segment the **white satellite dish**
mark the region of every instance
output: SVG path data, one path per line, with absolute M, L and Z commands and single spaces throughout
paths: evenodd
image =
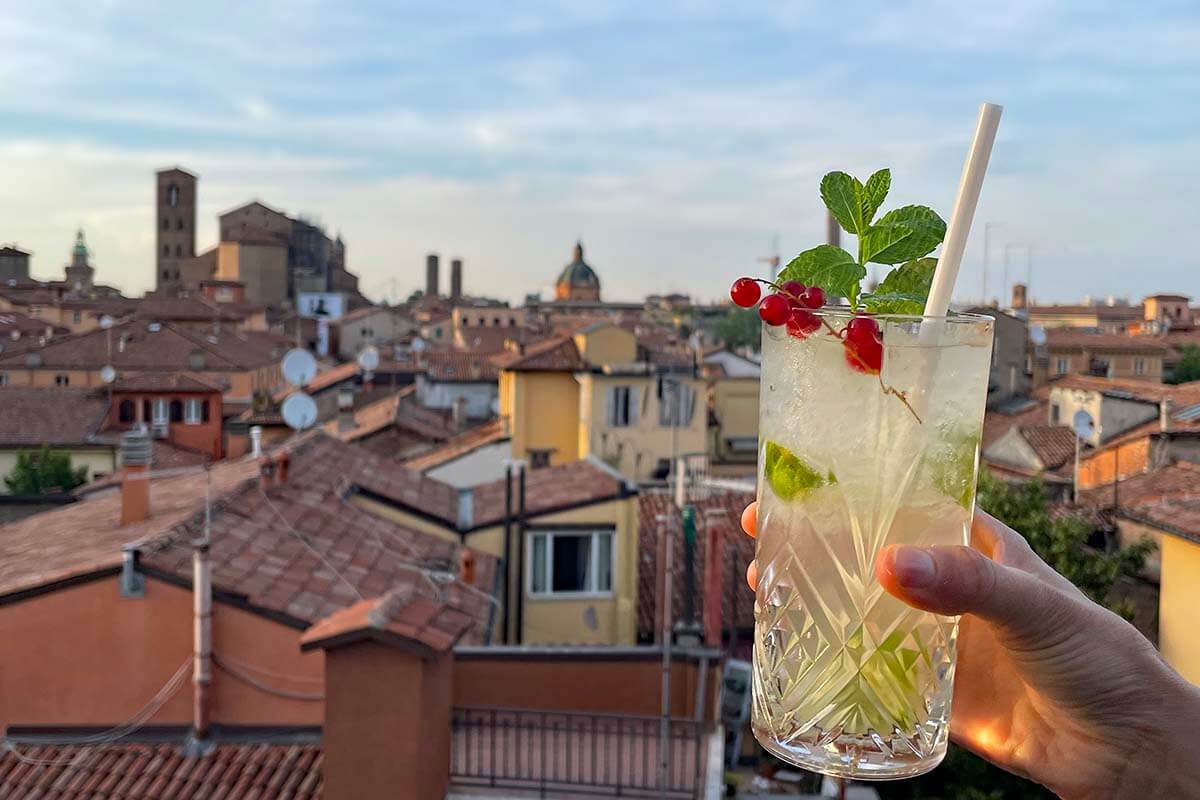
M 419 353 L 423 352 L 427 347 L 426 342 L 422 339 L 418 337 L 412 341 L 411 348 L 414 352 Z
M 1033 344 L 1038 347 L 1045 345 L 1047 338 L 1045 330 L 1041 326 L 1035 325 L 1030 327 L 1029 332 L 1029 337 Z
M 281 414 L 286 424 L 291 428 L 298 431 L 308 429 L 316 422 L 318 411 L 315 400 L 310 396 L 302 392 L 297 392 L 288 396 L 283 402 L 281 408 Z
M 313 355 L 306 350 L 299 348 L 292 348 L 283 358 L 281 366 L 284 378 L 291 384 L 298 387 L 304 386 L 314 378 L 317 372 L 317 363 Z
M 112 327 L 114 323 L 114 321 L 112 317 L 108 315 L 105 315 L 100 318 L 99 324 L 102 329 L 108 329 Z
M 103 383 L 110 384 L 114 382 L 117 376 L 116 370 L 110 365 L 104 365 L 100 371 L 100 377 Z
M 1083 409 L 1078 409 L 1073 416 L 1072 423 L 1073 430 L 1080 439 L 1090 439 L 1095 433 L 1095 425 L 1094 420 L 1090 413 Z
M 378 368 L 380 361 L 379 351 L 373 346 L 368 346 L 358 353 L 357 362 L 361 369 L 367 372 L 371 372 Z

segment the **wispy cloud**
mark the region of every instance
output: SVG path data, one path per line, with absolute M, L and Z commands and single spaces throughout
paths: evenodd
M 104 277 L 137 291 L 152 278 L 151 172 L 164 164 L 182 163 L 201 174 L 201 243 L 215 237 L 215 213 L 252 196 L 318 216 L 347 236 L 351 264 L 371 291 L 417 286 L 422 253 L 435 248 L 467 257 L 470 289 L 516 298 L 547 283 L 581 234 L 611 297 L 675 288 L 716 297 L 734 272 L 750 270 L 775 232 L 789 251 L 810 245 L 823 229 L 815 183 L 832 166 L 862 172 L 890 164 L 895 172 L 896 202 L 926 202 L 947 210 L 978 101 L 995 100 L 1008 106 L 979 217 L 1003 222 L 1006 239 L 1036 242 L 1035 296 L 1048 298 L 1171 287 L 1200 294 L 1177 248 L 1153 256 L 1157 242 L 1191 225 L 1186 188 L 1200 179 L 1195 147 L 1200 89 L 1188 76 L 1200 50 L 1200 14 L 1180 3 L 1106 4 L 1028 0 L 986 7 L 941 0 L 881 4 L 871 11 L 822 3 L 589 2 L 475 3 L 444 9 L 376 2 L 268 1 L 165 7 L 145 0 L 22 5 L 7 10 L 0 44 L 0 240 L 17 240 L 35 250 L 42 275 L 58 271 L 75 225 L 85 224 Z M 961 292 L 981 284 L 978 236 L 968 251 Z

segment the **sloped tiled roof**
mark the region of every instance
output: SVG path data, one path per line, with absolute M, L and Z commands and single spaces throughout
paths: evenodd
M 144 298 L 136 308 L 134 316 L 143 319 L 153 319 L 161 321 L 217 321 L 240 322 L 248 316 L 252 307 L 229 304 L 219 304 L 197 296 L 187 296 L 171 297 L 163 296 Z
M 464 589 L 461 583 L 455 582 L 444 586 L 410 585 L 390 591 L 381 597 L 364 600 L 322 619 L 306 631 L 301 639 L 301 649 L 307 650 L 369 639 L 404 644 L 415 641 L 437 652 L 446 652 L 471 632 L 488 627 L 491 608 L 490 598 Z
M 423 472 L 454 460 L 479 448 L 508 439 L 509 435 L 504 419 L 497 419 L 470 429 L 433 450 L 404 462 L 405 467 Z
M 471 517 L 468 524 L 459 525 L 459 489 L 410 469 L 395 469 L 381 474 L 361 474 L 354 479 L 357 486 L 387 501 L 406 508 L 415 513 L 434 518 L 450 529 L 471 529 L 493 525 L 503 520 L 506 485 L 504 478 L 467 489 L 471 497 Z M 602 502 L 635 494 L 637 489 L 592 457 L 556 466 L 526 471 L 526 516 L 531 517 L 573 507 Z
M 1166 497 L 1158 501 L 1146 503 L 1129 508 L 1123 508 L 1121 514 L 1131 519 L 1149 524 L 1200 544 L 1200 493 L 1184 497 Z
M 722 620 L 726 626 L 732 618 L 739 629 L 752 628 L 754 623 L 754 595 L 745 584 L 744 574 L 755 553 L 754 541 L 742 532 L 740 525 L 741 512 L 755 499 L 754 491 L 713 488 L 706 496 L 690 501 L 696 506 L 698 535 L 694 565 L 696 584 L 695 610 L 703 608 L 705 558 L 703 534 L 706 525 L 720 526 L 724 537 L 726 557 L 723 565 Z M 661 524 L 674 527 L 673 580 L 674 609 L 677 617 L 683 609 L 685 586 L 685 572 L 683 544 L 679 529 L 679 511 L 675 505 L 672 492 L 664 489 L 643 489 L 639 496 L 637 624 L 639 635 L 648 637 L 654 634 L 655 601 L 658 591 L 656 584 L 657 540 L 661 516 L 669 519 Z
M 124 376 L 120 376 L 112 385 L 114 392 L 192 392 L 201 393 L 222 392 L 229 389 L 228 382 L 202 373 L 186 372 L 169 372 L 167 373 L 143 373 Z
M 1184 461 L 1179 461 L 1149 471 L 1120 480 L 1117 487 L 1117 496 L 1122 507 L 1132 507 L 1147 503 L 1156 503 L 1167 497 L 1183 497 L 1200 494 L 1200 465 Z M 1080 491 L 1080 502 L 1095 505 L 1112 506 L 1114 488 L 1109 484 Z
M 205 490 L 204 476 L 198 472 L 150 480 L 150 513 L 146 520 L 126 526 L 119 525 L 121 502 L 120 491 L 98 494 L 95 499 L 79 502 L 0 526 L 0 596 L 121 565 L 123 545 L 168 530 L 195 515 L 202 507 Z M 220 497 L 258 474 L 258 464 L 251 460 L 217 462 L 209 473 L 214 497 Z
M 515 342 L 530 346 L 544 340 L 546 336 L 535 332 L 528 328 L 517 326 L 462 326 L 456 334 L 456 345 L 463 351 L 481 355 L 488 355 L 506 352 L 506 342 Z
M 499 371 L 486 354 L 448 350 L 427 352 L 422 358 L 428 380 L 442 382 L 496 382 Z
M 108 404 L 104 393 L 93 389 L 72 389 L 53 387 L 40 388 L 28 387 L 0 387 L 0 446 L 59 446 L 97 443 L 96 439 L 108 410 Z
M 1020 432 L 1048 471 L 1062 466 L 1067 460 L 1074 458 L 1076 436 L 1070 427 L 1060 426 L 1042 425 L 1038 426 L 1020 426 Z
M 427 581 L 421 570 L 452 574 L 457 572 L 459 544 L 434 535 L 412 530 L 377 516 L 343 499 L 352 482 L 359 474 L 380 475 L 403 470 L 350 445 L 318 433 L 310 435 L 292 449 L 287 484 L 264 492 L 256 479 L 227 494 L 215 507 L 211 522 L 212 540 L 210 551 L 214 590 L 234 593 L 253 606 L 279 613 L 309 625 L 359 600 Z M 202 532 L 203 514 L 199 512 L 183 523 L 139 545 L 142 565 L 188 580 L 192 570 L 192 540 Z M 497 562 L 493 556 L 476 553 L 476 587 L 490 595 Z
M 1169 398 L 1179 403 L 1185 402 L 1190 398 L 1195 398 L 1194 402 L 1200 402 L 1200 380 L 1176 385 L 1166 384 L 1150 379 L 1122 378 L 1109 378 L 1081 375 L 1066 375 L 1050 383 L 1049 388 L 1073 389 L 1113 394 L 1122 394 L 1148 402 L 1158 402 L 1165 398 Z
M 12 336 L 13 330 L 22 335 L 40 335 L 48 332 L 52 335 L 60 335 L 69 333 L 69 329 L 49 322 L 45 320 L 15 311 L 2 311 L 0 315 L 0 344 L 6 345 L 13 341 Z
M 357 363 L 352 361 L 340 364 L 318 372 L 314 377 L 304 388 L 305 392 L 314 396 L 331 387 L 356 379 L 360 371 Z M 280 402 L 295 389 L 289 386 L 276 392 L 273 398 L 276 402 Z
M 339 419 L 335 417 L 322 427 L 326 432 L 344 441 L 351 442 L 374 434 L 394 424 L 401 399 L 412 392 L 412 386 L 398 391 L 362 406 L 353 411 L 354 427 L 344 430 L 339 430 Z
M 26 764 L 11 750 L 0 750 L 0 798 L 42 798 L 60 800 L 142 800 L 149 797 L 176 800 L 275 798 L 282 800 L 315 800 L 323 795 L 322 748 L 317 744 L 220 743 L 202 756 L 188 756 L 178 744 L 118 743 L 94 746 L 35 744 L 16 747 L 22 757 L 46 763 Z
M 1052 350 L 1074 349 L 1100 351 L 1140 352 L 1150 354 L 1166 354 L 1167 347 L 1157 341 L 1144 337 L 1119 334 L 1096 333 L 1070 328 L 1050 328 L 1045 330 L 1046 346 Z
M 493 362 L 499 369 L 517 371 L 564 371 L 571 372 L 585 368 L 585 364 L 571 336 L 558 336 L 528 347 L 521 352 L 507 352 L 493 357 Z
M 115 325 L 107 331 L 102 329 L 54 338 L 38 349 L 42 368 L 98 369 L 108 363 L 119 371 L 194 370 L 190 357 L 195 353 L 202 354 L 205 362 L 203 371 L 237 371 L 262 367 L 278 362 L 287 349 L 282 340 L 269 334 L 248 331 L 242 332 L 224 329 L 217 334 L 198 334 L 168 322 L 156 323 L 143 320 L 131 320 Z M 26 364 L 27 353 L 0 354 L 0 367 Z

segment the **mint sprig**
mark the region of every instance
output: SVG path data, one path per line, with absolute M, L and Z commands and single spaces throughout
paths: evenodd
M 857 258 L 841 248 L 823 245 L 804 251 L 785 266 L 777 281 L 795 280 L 809 286 L 820 286 L 828 295 L 845 297 L 852 308 L 875 313 L 922 314 L 937 259 L 926 258 L 944 239 L 947 224 L 931 209 L 917 204 L 892 210 L 876 220 L 876 216 L 890 189 L 890 170 L 882 169 L 871 175 L 865 183 L 844 172 L 831 172 L 822 178 L 820 192 L 825 205 L 846 232 L 857 235 L 858 249 Z M 862 294 L 861 285 L 868 262 L 896 266 L 872 294 Z

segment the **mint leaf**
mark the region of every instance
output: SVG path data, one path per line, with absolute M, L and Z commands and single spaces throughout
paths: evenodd
M 885 168 L 876 172 L 869 177 L 859 195 L 859 203 L 863 224 L 868 227 L 871 225 L 875 215 L 885 198 L 890 188 L 890 170 Z
M 969 509 L 975 486 L 976 454 L 980 444 L 980 436 L 976 433 L 969 433 L 960 431 L 947 440 L 942 440 L 936 452 L 932 455 L 930 465 L 932 483 L 940 492 L 953 500 L 964 508 Z
M 876 289 L 875 294 L 879 295 L 890 294 L 909 294 L 927 297 L 930 289 L 937 263 L 937 258 L 921 258 L 906 262 L 892 269 Z
M 778 276 L 778 282 L 796 280 L 808 286 L 817 285 L 828 294 L 847 298 L 852 306 L 857 302 L 861 281 L 866 275 L 866 269 L 856 262 L 850 254 L 840 248 L 829 245 L 821 245 L 801 253 L 785 266 Z
M 874 314 L 923 315 L 927 295 L 923 294 L 901 293 L 893 293 L 881 294 L 877 292 L 872 294 L 864 294 L 861 299 L 861 304 L 868 313 Z
M 935 248 L 944 238 L 946 226 L 939 216 L 929 208 L 922 206 L 906 206 L 887 213 L 861 237 L 860 246 L 863 263 L 872 262 L 887 264 L 895 264 L 925 256 Z
M 820 183 L 820 194 L 826 206 L 846 231 L 855 234 L 866 227 L 862 215 L 859 199 L 864 188 L 858 180 L 843 172 L 836 171 L 826 174 Z
M 811 490 L 822 486 L 837 483 L 836 477 L 831 471 L 824 475 L 803 462 L 800 458 L 779 444 L 768 440 L 766 444 L 764 475 L 767 482 L 776 496 L 785 501 L 789 501 Z

